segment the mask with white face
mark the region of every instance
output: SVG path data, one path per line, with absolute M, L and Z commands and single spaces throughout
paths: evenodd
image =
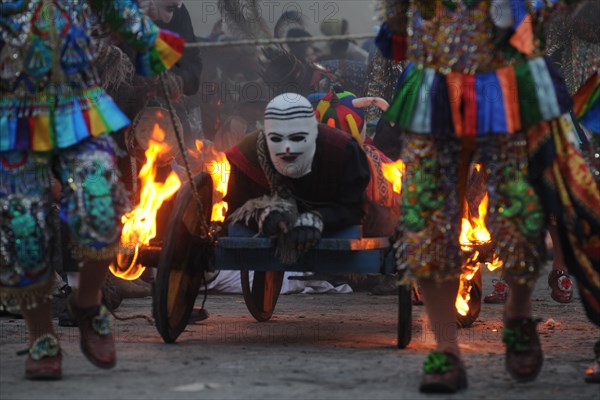
M 264 131 L 271 160 L 275 168 L 280 174 L 292 178 L 299 178 L 311 172 L 311 166 L 316 150 L 316 140 L 318 132 L 318 124 L 311 103 L 301 95 L 294 93 L 284 93 L 271 100 L 265 109 L 264 120 Z

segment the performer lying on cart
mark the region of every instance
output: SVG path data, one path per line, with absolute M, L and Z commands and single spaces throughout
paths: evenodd
M 224 199 L 229 204 L 228 221 L 242 223 L 264 235 L 278 238 L 276 255 L 283 263 L 294 263 L 298 257 L 318 243 L 324 230 L 334 231 L 361 224 L 365 218 L 376 218 L 376 215 L 366 215 L 367 203 L 365 191 L 370 181 L 369 160 L 357 142 L 345 133 L 317 122 L 311 103 L 301 95 L 294 93 L 284 93 L 271 100 L 267 105 L 264 116 L 264 129 L 250 134 L 237 146 L 226 152 L 231 168 L 227 194 Z M 390 229 L 381 228 L 380 237 L 393 232 L 393 221 L 390 221 Z

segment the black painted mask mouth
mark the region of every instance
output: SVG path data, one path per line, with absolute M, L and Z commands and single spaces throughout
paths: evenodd
M 281 153 L 277 155 L 279 158 L 288 163 L 290 163 L 296 161 L 297 159 L 302 153 Z

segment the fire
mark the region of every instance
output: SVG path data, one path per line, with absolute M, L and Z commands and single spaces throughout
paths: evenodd
M 478 217 L 474 217 L 471 219 L 464 217 L 468 215 L 468 204 L 465 200 L 465 214 L 462 219 L 462 224 L 459 242 L 464 250 L 469 250 L 473 243 L 485 243 L 490 242 L 491 236 L 485 225 L 485 217 L 487 213 L 488 203 L 488 194 L 486 193 L 483 198 L 478 207 Z
M 489 271 L 493 271 L 503 265 L 503 262 L 495 253 L 491 262 L 486 262 L 485 264 Z
M 470 282 L 483 263 L 487 266 L 488 270 L 493 271 L 504 263 L 493 253 L 491 261 L 478 260 L 482 254 L 477 250 L 473 249 L 491 242 L 491 237 L 490 233 L 486 227 L 485 218 L 487 214 L 488 204 L 488 193 L 486 193 L 478 206 L 478 216 L 469 218 L 469 211 L 468 202 L 465 200 L 459 243 L 462 250 L 466 252 L 473 251 L 464 264 L 460 279 L 459 288 L 455 304 L 458 313 L 464 316 L 468 314 L 469 308 L 470 292 L 471 286 Z M 478 172 L 481 166 L 477 165 L 474 167 Z
M 385 179 L 393 184 L 393 191 L 398 194 L 401 192 L 402 178 L 404 167 L 402 160 L 397 161 L 392 163 L 382 163 L 382 169 Z
M 204 142 L 200 140 L 196 140 L 196 147 L 199 153 L 205 153 L 205 165 L 213 182 L 213 199 L 214 197 L 211 219 L 212 222 L 223 222 L 228 208 L 228 203 L 222 200 L 227 193 L 227 188 L 230 170 L 230 166 L 224 153 L 215 150 L 213 146 L 206 146 L 207 150 L 203 151 L 205 146 Z
M 165 134 L 159 126 L 155 124 L 149 146 L 145 153 L 146 157 L 146 162 L 138 175 L 141 181 L 140 202 L 136 208 L 122 217 L 123 227 L 120 242 L 120 249 L 131 249 L 133 244 L 134 250 L 132 262 L 124 262 L 130 266 L 115 266 L 113 262 L 110 266 L 111 272 L 117 277 L 129 280 L 138 279 L 146 268 L 136 262 L 140 246 L 149 245 L 150 240 L 156 236 L 156 215 L 164 201 L 174 195 L 181 186 L 181 182 L 175 172 L 171 172 L 164 182 L 155 182 L 157 169 L 155 165 L 157 159 L 160 154 L 170 150 L 170 146 L 164 143 Z M 118 254 L 117 261 L 127 259 L 126 255 Z
M 461 274 L 458 291 L 456 299 L 455 306 L 457 310 L 460 315 L 466 316 L 469 310 L 469 305 L 468 303 L 471 297 L 470 294 L 470 282 L 475 274 L 479 268 L 479 263 L 472 263 L 468 262 L 466 267 L 463 270 Z M 480 254 L 476 251 L 474 255 L 473 260 Z

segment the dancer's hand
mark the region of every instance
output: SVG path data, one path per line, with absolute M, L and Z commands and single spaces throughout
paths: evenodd
M 271 236 L 276 236 L 280 233 L 287 233 L 289 229 L 288 226 L 287 221 L 284 214 L 278 211 L 271 211 L 268 209 L 266 209 L 261 216 L 259 223 L 259 231 L 266 236 L 273 237 Z
M 315 212 L 308 212 L 300 214 L 290 233 L 290 239 L 296 246 L 296 250 L 301 253 L 308 251 L 319 243 L 323 229 L 323 221 L 321 215 Z
M 304 253 L 316 246 L 319 242 L 321 238 L 321 231 L 316 228 L 312 227 L 301 226 L 297 226 L 292 229 L 290 233 L 290 240 L 296 244 L 296 250 L 300 253 Z

